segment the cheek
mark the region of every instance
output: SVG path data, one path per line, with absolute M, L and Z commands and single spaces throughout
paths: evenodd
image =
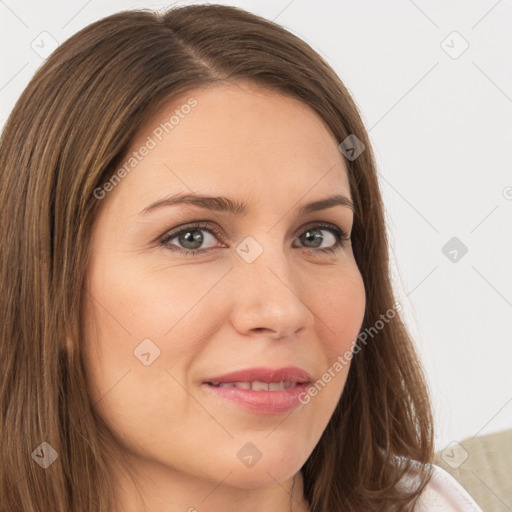
M 320 351 L 323 357 L 323 374 L 319 376 L 314 386 L 304 398 L 303 403 L 308 403 L 316 411 L 315 416 L 323 419 L 322 430 L 325 428 L 342 394 L 351 364 L 354 344 L 362 327 L 366 304 L 366 297 L 364 283 L 356 264 L 354 263 L 332 272 L 329 279 L 316 280 L 324 285 L 320 288 L 311 286 L 307 304 L 316 317 L 315 321 L 317 337 L 321 346 Z M 322 431 L 317 431 L 318 437 Z
M 181 389 L 177 381 L 185 383 L 187 372 L 204 343 L 203 331 L 206 325 L 212 325 L 217 321 L 214 309 L 203 307 L 201 300 L 215 285 L 223 275 L 223 271 L 203 273 L 199 280 L 197 270 L 185 272 L 183 267 L 158 271 L 151 267 L 145 268 L 128 258 L 115 264 L 108 250 L 91 265 L 87 280 L 83 314 L 84 322 L 84 356 L 90 388 L 96 402 L 108 394 L 122 401 L 128 396 L 133 407 L 136 403 L 140 410 L 151 409 L 150 391 L 157 389 L 159 394 L 181 396 Z M 108 401 L 103 399 L 100 405 Z
M 348 269 L 336 274 L 335 278 L 329 279 L 322 288 L 321 294 L 317 294 L 315 301 L 315 312 L 319 319 L 317 323 L 323 331 L 324 349 L 330 363 L 351 348 L 359 333 L 363 322 L 366 304 L 366 298 L 364 285 L 362 277 L 354 263 Z

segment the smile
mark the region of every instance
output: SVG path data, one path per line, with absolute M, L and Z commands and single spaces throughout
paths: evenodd
M 251 382 L 232 382 L 220 383 L 216 384 L 208 383 L 209 384 L 216 387 L 229 388 L 231 387 L 241 389 L 257 391 L 278 391 L 294 387 L 298 384 L 297 382 L 281 381 L 283 382 L 268 383 L 260 381 L 253 381 Z

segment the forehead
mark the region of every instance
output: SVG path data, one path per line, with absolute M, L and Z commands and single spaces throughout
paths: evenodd
M 151 202 L 166 192 L 192 192 L 238 197 L 246 190 L 269 201 L 297 200 L 306 195 L 309 200 L 335 191 L 350 196 L 346 167 L 335 138 L 317 113 L 310 107 L 299 100 L 270 89 L 260 87 L 249 82 L 231 82 L 206 88 L 192 90 L 169 101 L 139 129 L 123 162 L 129 164 L 131 154 L 133 169 L 116 188 L 114 194 L 136 195 L 143 202 Z M 143 147 L 150 148 L 141 159 L 140 153 Z

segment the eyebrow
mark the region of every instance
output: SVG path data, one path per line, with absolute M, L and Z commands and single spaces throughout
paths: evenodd
M 192 194 L 176 194 L 157 201 L 144 208 L 138 215 L 143 215 L 160 208 L 180 204 L 189 204 L 198 207 L 218 212 L 226 212 L 236 215 L 245 216 L 249 213 L 249 209 L 246 203 L 224 197 L 214 197 Z M 354 205 L 351 199 L 342 195 L 335 195 L 323 199 L 311 202 L 302 206 L 298 211 L 301 215 L 330 208 L 339 205 L 347 207 L 354 211 Z

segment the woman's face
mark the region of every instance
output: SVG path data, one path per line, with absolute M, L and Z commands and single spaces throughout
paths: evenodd
M 283 482 L 298 472 L 318 442 L 342 394 L 350 365 L 333 372 L 333 366 L 353 344 L 361 328 L 365 306 L 364 286 L 349 241 L 338 241 L 337 230 L 351 234 L 354 213 L 347 205 L 337 204 L 318 209 L 303 208 L 336 195 L 351 199 L 345 164 L 336 142 L 316 113 L 299 101 L 241 82 L 193 91 L 174 100 L 140 130 L 126 158 L 127 166 L 101 200 L 100 212 L 94 227 L 85 296 L 85 359 L 90 390 L 97 411 L 112 430 L 124 454 L 134 459 L 131 467 L 159 471 L 247 489 Z M 213 209 L 190 203 L 176 203 L 148 208 L 156 202 L 182 194 L 226 198 L 207 202 Z M 305 375 L 315 382 L 331 368 L 331 376 L 309 402 L 297 390 L 306 390 Z M 272 377 L 272 371 L 292 367 L 298 371 Z M 224 377 L 229 373 L 256 369 L 252 374 Z M 238 381 L 236 388 L 207 383 Z M 286 390 L 272 380 L 291 381 Z M 244 208 L 225 208 L 228 201 Z

